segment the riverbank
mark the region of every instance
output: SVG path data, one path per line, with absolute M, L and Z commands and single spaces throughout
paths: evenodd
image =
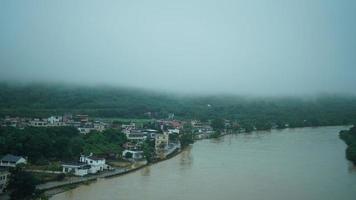
M 346 143 L 347 147 L 345 151 L 346 155 L 346 158 L 350 161 L 356 166 L 356 128 L 355 126 L 347 130 L 340 131 L 339 137 Z
M 123 175 L 134 172 L 147 166 L 147 163 L 136 168 L 130 169 L 117 169 L 116 168 L 114 172 L 104 172 L 101 174 L 97 175 L 93 175 L 89 177 L 76 177 L 75 176 L 76 180 L 69 180 L 57 182 L 51 182 L 43 184 L 37 186 L 36 189 L 43 191 L 45 196 L 48 198 L 56 194 L 64 192 L 75 188 L 81 185 L 89 184 L 96 181 L 101 178 L 109 178 Z
M 149 200 L 161 200 L 168 199 L 182 200 L 186 199 L 213 200 L 223 197 L 227 199 L 273 199 L 277 200 L 288 199 L 294 200 L 303 199 L 339 199 L 352 200 L 355 196 L 356 171 L 349 168 L 350 164 L 344 157 L 344 151 L 346 146 L 342 140 L 338 139 L 338 132 L 347 127 L 322 127 L 320 128 L 304 128 L 277 130 L 232 135 L 228 135 L 218 139 L 197 141 L 190 149 L 185 150 L 177 156 L 153 166 L 142 169 L 134 173 L 117 178 L 102 180 L 53 196 L 50 200 L 92 200 L 96 199 L 107 200 L 117 199 L 128 200 L 144 199 Z
M 53 195 L 64 192 L 70 190 L 71 190 L 81 185 L 86 184 L 90 184 L 95 181 L 99 178 L 109 178 L 121 176 L 131 173 L 146 167 L 149 166 L 168 160 L 178 155 L 185 150 L 190 147 L 190 145 L 188 146 L 183 148 L 179 150 L 177 150 L 173 152 L 163 159 L 156 160 L 151 163 L 146 163 L 145 165 L 139 166 L 139 167 L 124 171 L 120 173 L 106 174 L 105 176 L 94 178 L 77 183 L 69 183 L 61 186 L 50 188 L 52 189 L 45 189 L 45 193 L 47 197 L 53 196 Z M 202 138 L 198 140 L 210 139 L 214 139 L 230 135 L 243 133 L 241 132 L 222 132 L 218 137 L 214 138 Z M 298 128 L 289 128 L 292 129 L 300 129 Z M 287 129 L 280 129 L 281 131 Z M 197 141 L 197 140 L 198 139 L 194 140 Z M 306 127 L 309 128 L 311 127 Z M 314 127 L 317 128 L 319 127 Z M 302 129 L 304 128 L 299 128 Z
M 146 167 L 165 161 L 174 157 L 178 155 L 182 152 L 189 147 L 189 146 L 178 149 L 177 149 L 172 152 L 164 158 L 156 160 L 151 163 L 147 163 L 140 165 L 137 167 L 130 169 L 123 170 L 115 169 L 119 171 L 111 172 L 105 172 L 101 174 L 97 175 L 93 175 L 89 177 L 75 177 L 79 180 L 76 180 L 78 181 L 72 180 L 53 182 L 47 183 L 39 185 L 35 188 L 37 189 L 44 192 L 44 196 L 48 198 L 49 198 L 54 195 L 74 189 L 79 186 L 93 183 L 94 182 L 101 178 L 112 178 L 125 175 L 131 173 L 135 172 Z

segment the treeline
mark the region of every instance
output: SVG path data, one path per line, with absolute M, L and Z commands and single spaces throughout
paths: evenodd
M 75 86 L 35 84 L 23 85 L 14 85 L 3 83 L 0 86 L 0 118 L 7 115 L 16 116 L 39 117 L 46 117 L 50 115 L 60 115 L 69 112 L 73 114 L 87 114 L 93 117 L 145 118 L 166 118 L 169 113 L 174 113 L 177 118 L 188 119 L 198 119 L 204 121 L 211 119 L 227 119 L 236 121 L 248 128 L 252 127 L 256 127 L 260 129 L 267 129 L 274 126 L 283 128 L 286 123 L 291 127 L 353 124 L 356 120 L 356 96 L 321 96 L 313 98 L 304 99 L 300 98 L 284 98 L 280 97 L 270 98 L 253 98 L 234 96 L 181 96 L 164 93 L 160 93 L 135 89 L 123 88 L 101 87 L 85 87 Z
M 355 166 L 356 164 L 356 126 L 354 126 L 349 130 L 341 131 L 339 136 L 340 136 L 341 139 L 344 140 L 347 145 L 346 152 L 346 158 L 354 163 Z
M 5 128 L 0 128 L 0 156 L 9 153 L 17 155 L 27 156 L 30 162 L 36 164 L 46 164 L 50 161 L 62 160 L 63 161 L 75 159 L 76 161 L 81 153 L 90 153 L 90 152 L 101 155 L 113 153 L 119 153 L 122 151 L 121 146 L 127 140 L 125 135 L 116 130 L 107 130 L 100 134 L 92 133 L 85 135 L 81 135 L 75 127 L 55 127 L 41 128 L 27 127 L 23 130 L 9 127 Z

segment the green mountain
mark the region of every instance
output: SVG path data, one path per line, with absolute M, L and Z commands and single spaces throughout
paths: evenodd
M 73 114 L 87 114 L 93 117 L 143 118 L 153 117 L 156 118 L 166 118 L 169 113 L 174 113 L 177 118 L 205 120 L 219 118 L 235 120 L 241 123 L 247 122 L 262 126 L 266 124 L 273 125 L 282 125 L 288 123 L 291 127 L 306 126 L 331 125 L 351 124 L 356 121 L 356 96 L 340 96 L 326 95 L 313 98 L 279 97 L 260 98 L 235 96 L 231 95 L 220 95 L 216 96 L 202 95 L 187 96 L 141 90 L 140 89 L 105 87 L 76 86 L 49 84 L 34 84 L 18 85 L 6 83 L 0 83 L 0 118 L 7 115 L 14 116 L 41 117 L 46 117 L 50 115 L 58 115 L 70 112 Z M 149 111 L 151 115 L 146 115 Z

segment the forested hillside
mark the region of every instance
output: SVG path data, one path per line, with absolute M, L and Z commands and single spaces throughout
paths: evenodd
M 335 125 L 354 123 L 356 120 L 356 97 L 352 96 L 323 96 L 312 98 L 284 98 L 280 97 L 272 98 L 258 98 L 234 96 L 229 95 L 221 96 L 178 96 L 172 94 L 155 92 L 136 89 L 124 88 L 79 86 L 34 84 L 20 85 L 14 85 L 3 82 L 0 86 L 0 118 L 7 115 L 16 116 L 41 117 L 46 117 L 50 115 L 59 115 L 68 112 L 75 114 L 87 114 L 93 117 L 147 118 L 149 117 L 160 118 L 165 118 L 170 113 L 174 113 L 177 118 L 192 119 L 199 119 L 204 120 L 218 118 L 236 120 L 242 123 L 252 123 L 262 126 L 266 124 L 283 124 L 288 123 L 293 127 L 302 126 Z M 151 116 L 146 114 L 150 112 Z
M 26 155 L 33 164 L 45 164 L 49 161 L 68 160 L 76 160 L 81 153 L 90 154 L 88 153 L 93 153 L 97 155 L 107 155 L 110 153 L 116 153 L 121 154 L 121 147 L 127 140 L 125 135 L 120 133 L 118 130 L 108 129 L 100 134 L 88 134 L 84 135 L 79 133 L 77 129 L 73 127 L 53 127 L 41 128 L 27 127 L 23 130 L 10 127 L 0 127 L 0 155 L 4 155 L 9 153 L 17 155 Z

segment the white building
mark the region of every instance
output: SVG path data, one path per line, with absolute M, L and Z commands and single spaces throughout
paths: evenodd
M 63 120 L 64 119 L 60 116 L 52 116 L 47 119 L 48 125 L 49 126 L 62 126 L 64 125 Z
M 57 123 L 62 121 L 62 117 L 60 116 L 52 116 L 48 118 L 47 121 L 52 124 Z
M 103 158 L 96 157 L 91 154 L 92 155 L 87 156 L 83 155 L 81 155 L 80 160 L 81 163 L 85 163 L 91 166 L 88 172 L 93 174 L 103 170 L 108 169 L 108 165 L 106 164 L 106 160 Z
M 79 127 L 78 130 L 80 133 L 85 135 L 89 133 L 95 129 L 93 128 L 83 127 Z
M 145 132 L 148 139 L 155 139 L 155 135 L 159 132 L 157 130 L 153 129 L 145 129 L 145 131 L 143 132 Z
M 10 174 L 7 170 L 1 170 L 0 168 L 0 194 L 4 192 L 4 190 L 6 187 L 9 180 Z
M 128 153 L 132 155 L 130 159 L 137 160 L 143 159 L 144 155 L 143 157 L 143 151 L 126 150 L 125 150 L 122 152 L 122 157 L 125 158 L 126 158 L 126 154 L 128 154 Z
M 135 123 L 131 123 L 129 124 L 125 124 L 121 125 L 121 128 L 124 129 L 130 129 L 128 130 L 135 129 L 136 128 L 136 124 Z
M 180 130 L 178 129 L 168 129 L 168 133 L 171 134 L 179 134 L 180 132 Z
M 24 158 L 20 156 L 16 156 L 9 154 L 5 155 L 0 161 L 0 166 L 3 167 L 15 167 L 19 164 L 26 164 L 27 162 L 28 161 Z
M 72 173 L 77 176 L 84 176 L 88 174 L 89 173 L 90 165 L 89 165 L 85 163 L 77 162 L 73 162 L 71 163 L 66 163 L 62 164 L 63 170 L 62 172 L 65 173 Z
M 100 171 L 102 171 L 106 169 L 109 169 L 109 167 L 106 163 L 105 159 L 96 157 L 91 154 L 90 156 L 81 155 L 79 161 L 80 162 L 76 162 L 66 163 L 62 164 L 63 169 L 63 173 L 72 173 L 77 176 L 84 176 L 88 174 L 94 174 Z
M 29 122 L 29 126 L 38 127 L 47 127 L 48 125 L 48 124 L 47 120 L 44 120 L 36 118 L 34 119 Z
M 98 121 L 97 121 L 93 123 L 94 129 L 95 130 L 99 132 L 101 132 L 105 131 L 107 125 L 105 123 Z
M 132 130 L 124 132 L 125 133 L 128 140 L 142 141 L 147 139 L 147 133 L 140 130 Z

